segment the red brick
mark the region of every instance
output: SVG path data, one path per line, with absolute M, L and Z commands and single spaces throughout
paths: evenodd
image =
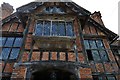
M 28 61 L 29 52 L 24 52 L 22 58 L 22 62 L 24 62 Z
M 49 52 L 43 52 L 42 60 L 48 60 L 49 58 Z
M 97 72 L 95 65 L 93 62 L 90 62 L 91 71 L 93 72 Z
M 97 72 L 104 72 L 103 64 L 101 63 L 97 63 L 96 66 Z
M 112 63 L 112 66 L 115 72 L 118 73 L 119 72 L 119 68 L 117 64 L 116 63 Z
M 65 52 L 60 52 L 60 60 L 61 60 L 65 61 L 66 60 L 65 56 Z
M 91 73 L 91 69 L 89 68 L 81 68 L 80 71 L 80 75 L 90 75 Z
M 78 53 L 79 61 L 82 63 L 86 62 L 85 61 L 85 59 L 82 53 Z
M 25 43 L 25 49 L 31 49 L 31 43 Z
M 52 52 L 51 55 L 51 60 L 57 60 L 57 52 Z
M 68 56 L 68 61 L 76 61 L 76 58 L 75 53 L 70 53 L 69 51 Z
M 104 63 L 104 65 L 106 72 L 110 72 L 109 73 L 113 71 L 112 67 L 110 63 Z
M 5 68 L 4 72 L 12 73 L 13 69 L 13 67 L 14 63 L 7 63 Z
M 40 52 L 33 52 L 32 55 L 31 61 L 39 61 L 40 59 Z

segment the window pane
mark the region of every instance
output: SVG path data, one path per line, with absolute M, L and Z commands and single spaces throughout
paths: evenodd
M 49 36 L 50 35 L 50 31 L 51 23 L 50 21 L 45 21 L 44 26 L 44 35 Z
M 109 80 L 116 80 L 115 77 L 110 76 L 106 78 Z
M 89 40 L 91 49 L 97 49 L 96 45 L 95 40 Z
M 20 49 L 18 48 L 13 48 L 11 52 L 10 58 L 8 59 L 17 59 Z
M 2 52 L 0 56 L 0 59 L 3 59 L 4 60 L 8 58 L 10 52 L 10 48 L 3 48 Z
M 102 50 L 98 51 L 100 52 L 101 59 L 104 61 L 108 61 L 108 57 L 106 51 Z
M 52 34 L 53 36 L 57 36 L 58 34 L 58 28 L 57 30 L 58 26 L 58 22 L 52 22 Z
M 96 41 L 98 48 L 103 49 L 104 49 L 104 48 L 103 44 L 101 40 L 96 40 Z
M 57 13 L 57 9 L 59 9 L 55 6 L 51 9 L 53 9 L 52 12 L 53 13 Z
M 89 43 L 88 40 L 84 40 L 84 44 L 86 49 L 90 49 Z
M 90 61 L 93 61 L 93 58 L 91 50 L 90 50 L 85 51 L 87 52 L 88 58 Z
M 7 38 L 7 40 L 5 44 L 5 47 L 12 47 L 13 43 L 13 42 L 15 38 Z
M 14 47 L 21 47 L 22 42 L 22 38 L 16 38 L 15 40 Z
M 46 9 L 45 7 L 45 12 L 49 12 L 50 10 L 48 6 Z
M 100 56 L 97 50 L 92 50 L 92 54 L 94 59 L 94 61 L 100 61 Z
M 6 38 L 7 37 L 0 37 L 0 46 L 3 46 L 5 42 Z
M 59 31 L 58 29 L 59 33 L 59 36 L 65 36 L 65 26 L 64 22 L 59 22 Z
M 72 27 L 72 22 L 67 22 L 66 25 L 66 36 L 73 36 L 73 31 L 72 29 L 73 25 Z
M 36 24 L 35 35 L 40 36 L 42 35 L 43 29 L 43 23 L 44 22 L 40 21 Z

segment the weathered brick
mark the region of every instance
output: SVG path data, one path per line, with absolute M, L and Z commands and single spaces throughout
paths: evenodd
M 23 66 L 21 67 L 20 67 L 13 69 L 13 72 L 11 78 L 14 79 L 17 77 L 17 80 L 19 79 L 24 80 L 25 80 L 26 75 L 26 71 L 27 69 Z
M 113 71 L 115 71 L 117 74 L 119 72 L 119 68 L 117 64 L 118 63 L 112 63 Z
M 65 52 L 60 52 L 60 60 L 61 60 L 65 61 L 66 60 L 65 56 Z
M 109 73 L 113 71 L 112 67 L 110 63 L 104 63 L 104 65 L 106 72 L 110 72 Z
M 43 52 L 42 60 L 48 60 L 49 58 L 49 52 Z
M 13 67 L 14 63 L 7 63 L 5 67 L 4 73 L 5 72 L 12 73 L 13 69 Z
M 82 53 L 78 53 L 79 61 L 82 63 L 86 62 L 85 61 L 85 59 Z
M 25 49 L 31 49 L 31 43 L 25 43 Z
M 92 78 L 92 75 L 80 75 L 80 79 L 81 78 L 80 80 L 94 80 Z
M 90 75 L 91 73 L 91 69 L 89 68 L 81 68 L 80 71 L 80 75 Z
M 57 52 L 52 52 L 51 55 L 51 57 L 52 55 L 51 60 L 57 60 Z
M 40 59 L 40 52 L 33 52 L 32 55 L 31 61 L 39 61 Z
M 70 53 L 69 51 L 68 56 L 68 61 L 76 61 L 76 58 L 75 53 Z
M 22 58 L 22 62 L 24 62 L 28 61 L 29 52 L 24 52 Z
M 101 63 L 97 63 L 96 66 L 97 72 L 104 72 L 103 64 Z
M 91 71 L 93 72 L 97 72 L 95 65 L 93 62 L 90 62 Z

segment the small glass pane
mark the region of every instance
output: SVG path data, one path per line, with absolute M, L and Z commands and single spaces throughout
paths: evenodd
M 40 36 L 42 35 L 43 29 L 43 23 L 44 22 L 40 21 L 36 24 L 35 35 Z
M 0 56 L 0 59 L 3 59 L 4 60 L 8 58 L 9 54 L 11 49 L 9 48 L 3 48 L 2 52 Z
M 46 9 L 45 7 L 45 12 L 49 12 L 50 10 L 48 6 Z
M 44 26 L 44 35 L 49 36 L 50 35 L 50 31 L 51 23 L 50 21 L 45 21 Z
M 73 31 L 72 29 L 73 25 L 72 27 L 72 22 L 67 22 L 66 25 L 66 36 L 73 36 Z
M 54 5 L 52 12 L 53 13 L 57 13 L 58 8 L 55 6 Z
M 106 52 L 107 51 L 103 50 L 98 51 L 100 52 L 101 59 L 104 61 L 108 61 L 108 57 Z
M 97 50 L 92 50 L 92 54 L 94 59 L 94 61 L 100 61 L 100 56 Z
M 65 26 L 64 22 L 59 22 L 59 31 L 58 29 L 59 33 L 59 36 L 65 36 Z
M 58 34 L 58 22 L 52 22 L 52 36 L 57 36 Z
M 96 41 L 98 48 L 103 49 L 104 49 L 104 48 L 103 44 L 101 40 L 96 40 Z
M 97 49 L 96 45 L 95 40 L 89 40 L 90 45 L 91 49 Z
M 21 47 L 22 42 L 22 38 L 16 38 L 15 40 L 14 47 Z
M 0 47 L 4 46 L 6 39 L 6 37 L 0 37 Z
M 17 59 L 20 49 L 18 48 L 13 48 L 11 52 L 10 58 L 8 59 Z
M 110 76 L 106 78 L 109 80 L 116 80 L 115 77 Z
M 53 11 L 53 7 L 49 7 L 49 12 L 52 13 Z
M 84 40 L 84 44 L 86 49 L 90 49 L 89 43 L 88 40 Z
M 11 37 L 7 38 L 7 40 L 5 44 L 5 47 L 12 47 L 13 43 L 13 42 L 15 38 L 9 38 Z

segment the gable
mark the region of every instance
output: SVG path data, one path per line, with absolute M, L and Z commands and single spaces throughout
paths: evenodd
M 108 39 L 111 45 L 111 43 L 114 42 L 119 36 L 105 27 L 105 26 L 100 24 L 91 18 L 90 18 L 87 20 L 87 23 L 88 23 L 94 26 L 94 28 L 96 28 L 97 31 L 98 31 L 97 34 L 99 34 L 99 35 L 107 36 Z M 89 27 L 87 28 L 86 25 L 83 27 L 83 33 L 85 33 L 85 29 L 87 34 L 90 34 L 90 30 L 89 30 Z M 88 24 L 87 24 L 88 25 Z M 88 32 L 87 32 L 88 31 Z
M 24 13 L 30 13 L 35 11 L 36 9 L 41 8 L 44 6 L 46 6 L 46 7 L 55 5 L 56 6 L 63 6 L 64 10 L 66 8 L 70 9 L 67 11 L 73 11 L 73 12 L 78 14 L 79 15 L 90 15 L 90 12 L 79 6 L 75 3 L 73 2 L 32 2 L 30 3 L 25 5 L 21 7 L 17 8 L 17 12 Z

